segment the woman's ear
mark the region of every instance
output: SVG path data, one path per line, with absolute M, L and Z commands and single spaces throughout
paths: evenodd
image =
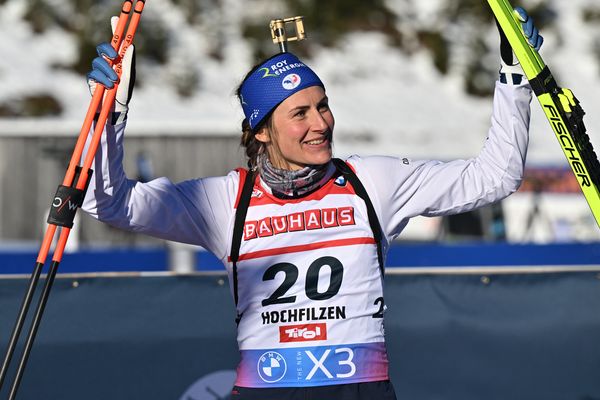
M 263 143 L 268 143 L 271 141 L 269 131 L 265 123 L 255 135 L 256 140 L 257 140 Z

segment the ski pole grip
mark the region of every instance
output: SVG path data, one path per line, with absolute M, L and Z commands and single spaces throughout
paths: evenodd
M 84 189 L 78 189 L 71 186 L 59 185 L 51 205 L 47 222 L 54 225 L 63 227 L 72 228 L 77 209 L 81 207 L 88 187 L 90 182 L 93 170 L 89 170 L 88 177 Z M 78 166 L 76 169 L 76 173 L 73 185 L 76 183 L 81 172 L 82 168 Z

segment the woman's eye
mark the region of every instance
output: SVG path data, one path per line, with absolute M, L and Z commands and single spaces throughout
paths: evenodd
M 307 111 L 301 110 L 299 111 L 294 115 L 297 117 L 301 117 L 305 116 L 306 112 Z

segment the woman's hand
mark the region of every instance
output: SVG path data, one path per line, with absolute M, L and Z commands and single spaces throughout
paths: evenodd
M 498 27 L 501 39 L 500 44 L 501 60 L 500 79 L 501 83 L 520 84 L 524 75 L 519 62 L 514 55 L 510 44 L 498 23 Z M 521 25 L 521 27 L 528 44 L 538 52 L 542 45 L 544 40 L 539 31 L 534 24 L 533 20 L 523 8 L 518 7 L 513 10 Z
M 122 71 L 120 80 L 109 61 L 114 63 L 119 61 L 117 52 L 110 43 L 105 42 L 98 45 L 96 48 L 98 55 L 92 62 L 92 70 L 86 75 L 90 91 L 93 94 L 98 83 L 108 89 L 112 89 L 117 82 L 118 85 L 115 101 L 114 112 L 125 113 L 128 111 L 128 105 L 131 98 L 135 81 L 135 52 L 134 45 L 130 45 L 126 51 L 121 61 L 122 65 Z M 111 25 L 114 33 L 118 17 L 111 17 Z

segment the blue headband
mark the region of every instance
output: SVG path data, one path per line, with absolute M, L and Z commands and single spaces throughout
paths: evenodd
M 264 119 L 270 113 L 282 102 L 290 96 L 308 87 L 315 86 L 325 87 L 317 75 L 294 55 L 290 53 L 281 53 L 264 62 L 242 83 L 240 94 L 243 111 L 252 129 L 256 128 Z

